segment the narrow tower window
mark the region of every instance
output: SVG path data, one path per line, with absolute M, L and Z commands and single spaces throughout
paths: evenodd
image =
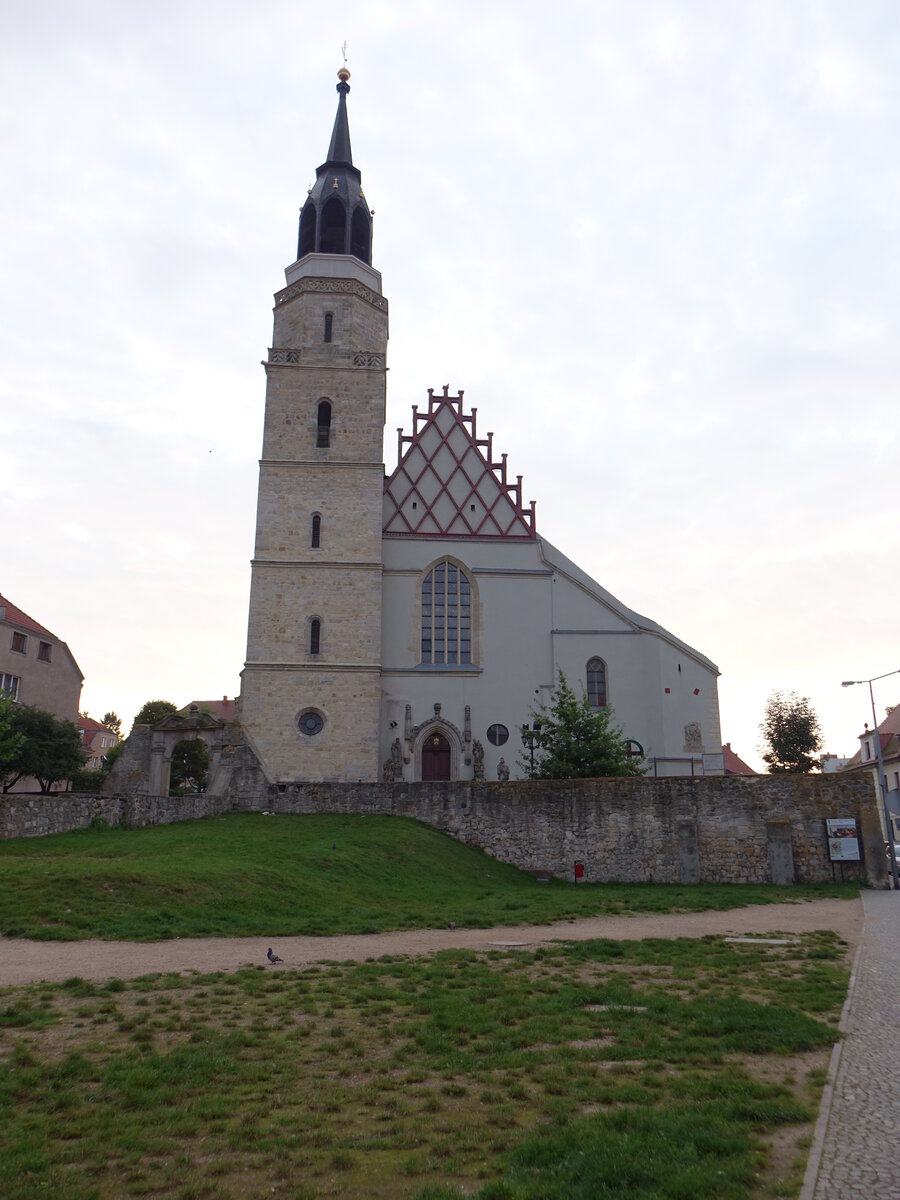
M 592 658 L 587 664 L 587 695 L 590 706 L 595 709 L 605 707 L 607 702 L 606 695 L 606 668 L 604 662 L 598 658 Z
M 356 208 L 353 214 L 351 224 L 351 254 L 365 263 L 370 263 L 370 243 L 371 237 L 369 220 L 362 206 Z
M 320 548 L 321 530 L 321 515 L 317 513 L 312 515 L 311 534 L 311 548 Z
M 321 623 L 318 618 L 314 618 L 310 623 L 309 630 L 309 651 L 310 655 L 318 655 L 320 652 L 321 630 Z
M 332 412 L 330 402 L 326 400 L 319 401 L 317 412 L 317 437 L 316 444 L 317 448 L 328 448 L 330 445 L 330 438 L 331 418 Z
M 332 339 L 333 319 L 333 314 L 330 312 L 326 312 L 324 319 L 324 343 L 331 343 Z
M 315 250 L 316 227 L 316 210 L 313 202 L 307 201 L 303 209 L 300 222 L 298 248 L 298 259 L 303 257 Z

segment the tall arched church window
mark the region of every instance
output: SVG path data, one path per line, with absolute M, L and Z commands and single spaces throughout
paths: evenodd
M 320 514 L 316 513 L 312 515 L 311 528 L 311 548 L 320 548 L 321 542 L 321 518 Z
M 319 401 L 317 412 L 317 437 L 316 444 L 317 448 L 328 448 L 330 445 L 330 435 L 332 411 L 330 402 L 326 400 Z
M 313 618 L 309 624 L 309 655 L 318 655 L 320 652 L 321 638 L 321 621 L 317 618 Z
M 601 708 L 606 706 L 607 702 L 606 671 L 605 663 L 600 659 L 595 657 L 588 661 L 586 670 L 587 676 L 587 696 L 591 708 Z
M 324 343 L 332 343 L 333 323 L 333 314 L 330 312 L 326 312 L 324 318 Z
M 450 560 L 443 560 L 432 567 L 423 580 L 421 594 L 421 660 L 423 664 L 448 665 L 463 665 L 472 663 L 472 590 L 469 578 L 459 566 Z

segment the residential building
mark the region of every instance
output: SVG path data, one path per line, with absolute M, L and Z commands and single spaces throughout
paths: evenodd
M 0 594 L 0 693 L 20 704 L 38 707 L 61 719 L 75 721 L 78 716 L 83 676 L 66 643 Z
M 120 741 L 119 735 L 114 731 L 91 717 L 79 715 L 75 722 L 82 735 L 82 745 L 86 756 L 85 767 L 92 769 L 98 769 L 102 767 L 108 751 Z

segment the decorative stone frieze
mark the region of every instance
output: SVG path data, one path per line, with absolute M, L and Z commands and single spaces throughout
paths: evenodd
M 387 313 L 388 301 L 356 279 L 306 277 L 298 280 L 274 295 L 276 306 L 281 306 L 302 293 L 343 293 L 357 296 L 381 311 Z

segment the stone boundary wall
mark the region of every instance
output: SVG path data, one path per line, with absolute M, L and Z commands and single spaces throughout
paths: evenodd
M 46 835 L 89 826 L 94 821 L 141 827 L 242 811 L 395 815 L 418 819 L 521 869 L 572 880 L 575 861 L 583 864 L 586 881 L 627 882 L 823 882 L 842 875 L 828 860 L 825 817 L 856 818 L 864 861 L 844 864 L 842 877 L 881 884 L 887 873 L 875 791 L 869 778 L 822 776 L 777 776 L 551 781 L 519 781 L 512 783 L 299 783 L 188 797 L 56 795 L 0 796 L 0 839 Z

